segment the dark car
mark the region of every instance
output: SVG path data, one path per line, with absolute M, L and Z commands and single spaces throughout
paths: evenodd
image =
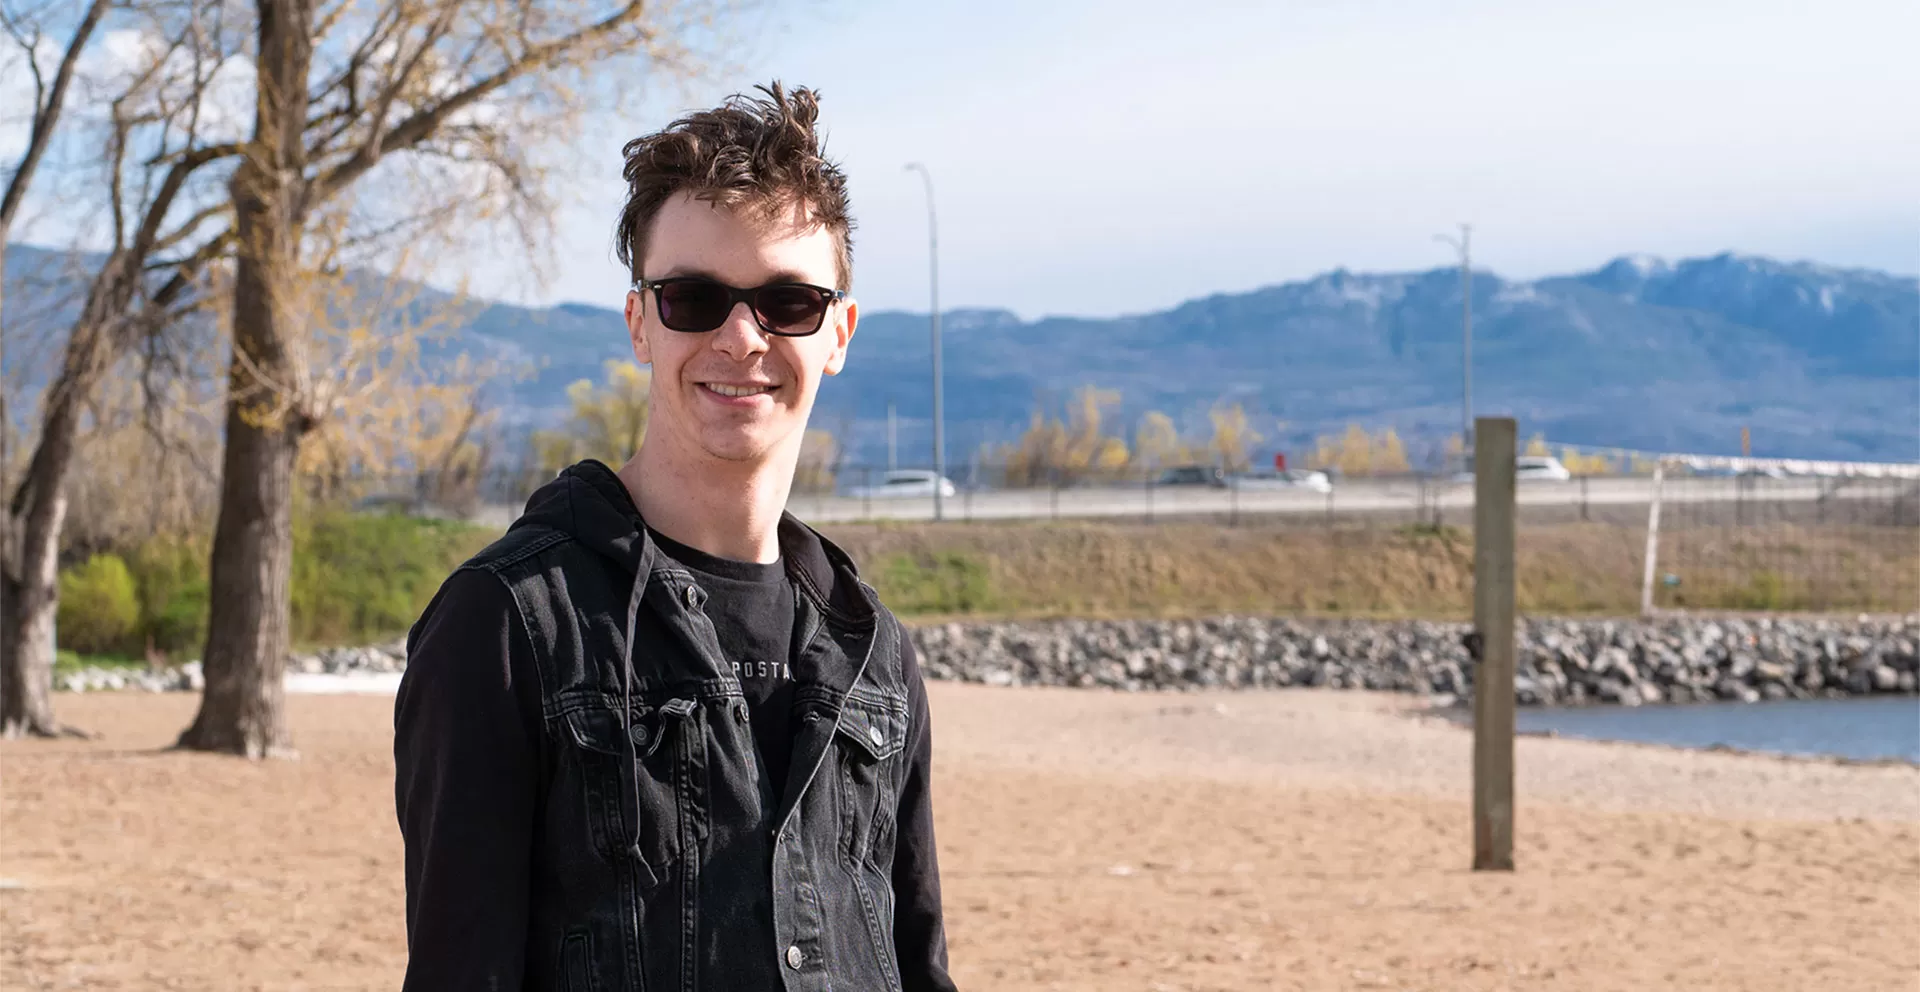
M 1166 470 L 1160 477 L 1157 484 L 1161 486 L 1205 486 L 1217 488 L 1226 488 L 1228 483 L 1223 473 L 1217 468 L 1209 466 L 1182 466 Z

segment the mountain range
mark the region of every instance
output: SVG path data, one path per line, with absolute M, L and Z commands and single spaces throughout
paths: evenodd
M 1644 256 L 1621 257 L 1589 272 L 1516 282 L 1479 270 L 1472 274 L 1474 408 L 1478 414 L 1514 414 L 1523 433 L 1565 443 L 1667 451 L 1738 453 L 1742 427 L 1750 429 L 1754 455 L 1908 461 L 1920 459 L 1920 289 L 1914 277 L 1725 253 L 1671 262 Z M 1242 403 L 1267 452 L 1301 449 L 1349 424 L 1395 428 L 1415 453 L 1434 452 L 1461 427 L 1461 273 L 1451 268 L 1409 273 L 1355 273 L 1339 268 L 1308 280 L 1193 300 L 1160 312 L 1100 319 L 1055 316 L 1026 321 L 1004 310 L 964 309 L 942 313 L 948 460 L 960 463 L 980 444 L 1016 438 L 1037 405 L 1058 413 L 1073 390 L 1088 383 L 1120 391 L 1116 424 L 1131 425 L 1149 408 L 1168 412 L 1182 427 L 1204 433 L 1207 411 L 1222 401 Z M 605 360 L 630 357 L 619 312 L 580 304 L 533 308 L 496 303 L 470 306 L 440 349 L 484 354 L 533 371 L 501 386 L 513 422 L 546 422 L 564 411 L 569 382 L 601 378 Z M 927 314 L 864 312 L 845 372 L 823 386 L 814 422 L 838 432 L 857 461 L 884 461 L 887 405 L 898 410 L 900 463 L 927 464 L 931 405 Z

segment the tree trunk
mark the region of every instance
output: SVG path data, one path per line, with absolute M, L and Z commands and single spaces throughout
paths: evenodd
M 196 719 L 178 740 L 179 747 L 228 753 L 250 757 L 291 756 L 292 739 L 285 723 L 283 679 L 289 642 L 290 610 L 292 473 L 305 423 L 287 404 L 290 364 L 280 290 L 291 252 L 283 196 L 251 161 L 242 165 L 234 180 L 240 252 L 235 269 L 233 360 L 230 366 L 221 496 L 210 561 L 210 618 L 203 659 L 205 689 Z
M 56 493 L 48 500 L 40 501 L 41 526 L 23 528 L 34 536 L 21 541 L 18 550 L 23 566 L 18 576 L 5 575 L 0 597 L 0 737 L 76 735 L 54 719 L 51 703 L 52 672 L 55 650 L 54 620 L 57 608 L 57 542 L 67 505 L 63 494 Z
M 59 376 L 47 389 L 42 430 L 26 472 L 6 510 L 9 542 L 5 581 L 6 609 L 0 609 L 0 735 L 85 735 L 59 725 L 51 713 L 52 676 L 56 647 L 54 622 L 58 606 L 58 552 L 66 508 L 64 481 L 75 454 L 82 406 L 118 352 L 122 336 L 115 332 L 131 299 L 134 276 L 123 254 L 111 256 L 93 282 L 86 302 L 68 340 Z
M 195 722 L 179 737 L 179 747 L 237 754 L 255 758 L 293 754 L 284 711 L 284 677 L 290 625 L 292 474 L 301 441 L 312 425 L 294 361 L 294 338 L 301 333 L 299 316 L 291 311 L 300 244 L 313 18 L 311 0 L 257 0 L 258 26 L 255 141 L 231 180 L 238 250 L 234 274 L 233 361 L 230 368 L 221 502 L 211 554 L 209 631 L 203 661 L 206 686 Z
M 197 717 L 178 740 L 179 747 L 259 757 L 292 756 L 292 739 L 285 722 L 283 681 L 289 644 L 293 466 L 308 422 L 293 406 L 289 341 L 291 316 L 284 311 L 285 280 L 291 267 L 293 237 L 286 207 L 289 197 L 275 177 L 249 159 L 237 172 L 233 182 L 240 249 L 234 275 L 233 360 L 230 366 L 221 496 L 210 561 L 210 618 L 203 660 L 205 688 Z
M 10 502 L 0 506 L 0 734 L 12 737 L 22 733 L 51 734 L 55 729 L 50 709 L 51 669 L 53 658 L 53 612 L 57 599 L 57 585 L 39 582 L 39 573 L 23 572 L 24 543 L 41 539 L 23 533 L 24 522 L 10 504 L 11 415 L 6 389 L 0 387 L 0 498 Z M 108 0 L 93 0 L 70 39 L 50 87 L 42 93 L 36 84 L 35 104 L 27 146 L 0 196 L 0 314 L 4 314 L 5 256 L 13 223 L 53 136 L 80 56 L 108 8 Z M 64 519 L 65 501 L 54 490 L 53 543 L 56 548 L 60 523 Z M 25 601 L 34 588 L 54 590 L 48 600 Z M 0 326 L 0 376 L 5 370 L 4 328 Z M 26 631 L 29 624 L 37 638 L 44 623 L 44 642 L 19 636 Z M 44 672 L 36 666 L 44 660 Z
M 299 437 L 283 426 L 251 423 L 247 411 L 230 406 L 223 466 L 222 496 L 211 559 L 210 594 L 213 609 L 203 661 L 205 689 L 195 722 L 180 736 L 179 747 L 259 757 L 292 756 L 292 740 L 285 721 L 283 681 L 289 644 L 291 555 L 291 483 Z

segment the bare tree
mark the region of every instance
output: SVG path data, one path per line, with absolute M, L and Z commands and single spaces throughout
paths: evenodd
M 7 609 L 0 614 L 0 726 L 8 735 L 57 733 L 50 697 L 58 553 L 66 509 L 65 480 L 73 463 L 88 399 L 102 377 L 138 343 L 163 332 L 200 301 L 195 291 L 201 276 L 228 248 L 224 200 L 204 196 L 204 173 L 238 152 L 237 144 L 209 140 L 209 94 L 234 57 L 218 0 L 201 3 L 159 3 L 129 10 L 130 24 L 145 47 L 107 86 L 112 92 L 100 127 L 104 151 L 101 163 L 111 241 L 91 279 L 79 315 L 68 336 L 58 373 L 43 395 L 40 429 L 24 475 L 10 494 L 5 517 L 16 538 Z
M 230 183 L 238 248 L 231 316 L 233 340 L 221 501 L 211 562 L 212 615 L 204 658 L 207 691 L 179 746 L 260 757 L 290 750 L 281 686 L 288 646 L 292 479 L 302 445 L 330 414 L 303 342 L 314 325 L 328 319 L 306 286 L 343 240 L 327 236 L 316 250 L 315 225 L 330 215 L 349 214 L 343 229 L 443 226 L 477 205 L 536 223 L 551 207 L 532 149 L 570 140 L 581 111 L 618 95 L 610 82 L 623 73 L 588 73 L 589 68 L 683 66 L 677 18 L 700 12 L 691 7 L 658 9 L 639 0 L 333 0 L 257 0 L 257 78 L 254 136 Z M 450 178 L 459 194 L 430 209 L 379 200 L 382 178 L 404 177 L 411 168 Z M 374 208 L 355 214 L 348 192 L 359 191 Z
M 27 143 L 0 197 L 0 311 L 4 311 L 6 246 L 10 243 L 13 225 L 47 151 L 52 145 L 79 59 L 107 10 L 108 0 L 92 0 L 78 21 L 51 79 L 44 73 L 38 58 L 42 43 L 42 27 L 39 16 L 54 6 L 46 3 L 32 12 L 20 10 L 10 3 L 0 3 L 0 28 L 21 51 L 21 61 L 32 82 L 33 102 Z M 10 424 L 5 393 L 0 390 L 0 492 L 5 492 L 5 473 L 9 466 L 7 447 Z M 0 520 L 0 561 L 8 560 L 7 522 Z M 0 332 L 0 366 L 4 365 L 5 334 Z
M 11 4 L 0 5 L 0 26 L 19 49 L 33 88 L 33 105 L 27 143 L 0 197 L 0 314 L 4 314 L 6 250 L 14 223 L 46 153 L 52 145 L 79 59 L 107 10 L 107 0 L 92 0 L 78 21 L 51 79 L 44 73 L 39 58 L 43 35 L 41 17 L 53 7 L 45 5 L 34 11 L 24 11 Z M 53 734 L 59 729 L 52 716 L 48 689 L 27 678 L 14 635 L 27 589 L 52 584 L 51 563 L 22 561 L 16 516 L 0 506 L 0 735 Z M 0 389 L 0 496 L 8 493 L 12 454 L 9 447 L 12 430 L 5 389 Z M 51 654 L 51 625 L 30 631 L 37 647 Z M 7 328 L 0 326 L 0 368 L 4 368 Z M 56 518 L 65 512 L 63 502 L 49 508 Z

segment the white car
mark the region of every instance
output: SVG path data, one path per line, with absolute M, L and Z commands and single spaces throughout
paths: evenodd
M 1318 493 L 1330 493 L 1334 486 L 1325 472 L 1310 470 L 1290 469 L 1283 471 L 1271 471 L 1251 472 L 1234 476 L 1230 481 L 1233 488 L 1248 491 L 1260 491 L 1302 489 Z
M 1516 482 L 1527 482 L 1546 481 L 1563 482 L 1572 480 L 1571 472 L 1555 457 L 1549 456 L 1520 455 L 1516 458 L 1515 467 Z M 1472 483 L 1475 474 L 1470 470 L 1453 475 L 1452 481 L 1460 483 Z
M 1516 481 L 1522 482 L 1533 481 L 1570 481 L 1572 477 L 1570 471 L 1554 456 L 1539 456 L 1523 455 L 1516 458 Z
M 957 489 L 952 481 L 927 470 L 895 470 L 886 473 L 879 484 L 868 486 L 856 486 L 849 489 L 848 495 L 855 498 L 889 499 L 898 498 L 931 498 L 935 495 L 937 479 L 938 492 L 943 497 L 955 496 Z

